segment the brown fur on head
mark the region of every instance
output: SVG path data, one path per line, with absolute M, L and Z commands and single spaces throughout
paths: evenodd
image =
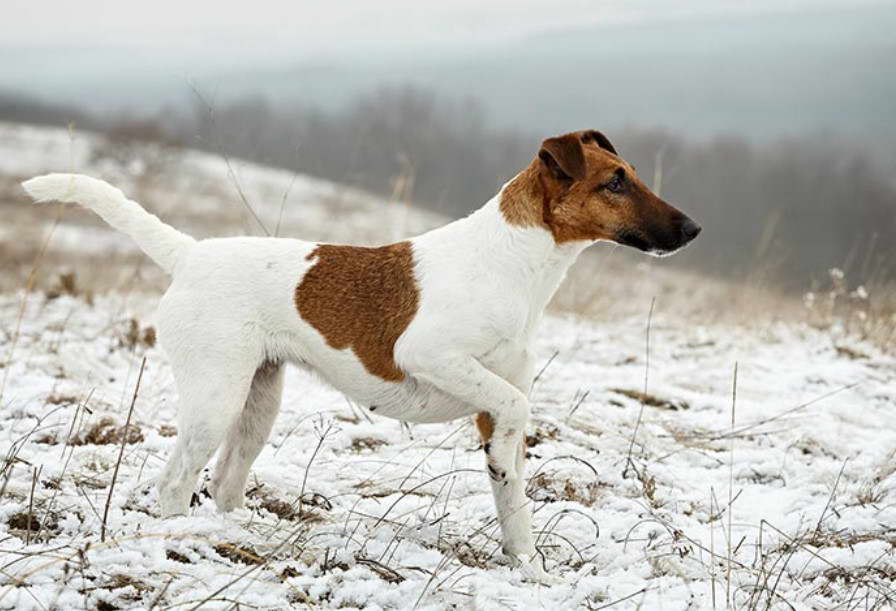
M 506 187 L 502 195 L 501 210 L 509 223 L 524 226 L 542 226 L 550 231 L 558 244 L 574 241 L 607 240 L 634 247 L 653 254 L 668 254 L 682 247 L 695 238 L 701 228 L 687 216 L 652 193 L 638 177 L 633 167 L 618 155 L 610 141 L 600 131 L 586 130 L 566 134 L 545 140 L 537 156 L 530 165 Z

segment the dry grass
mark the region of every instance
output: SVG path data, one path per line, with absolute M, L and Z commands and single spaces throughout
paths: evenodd
M 272 487 L 257 483 L 248 493 L 248 506 L 270 546 L 265 549 L 235 540 L 215 540 L 164 551 L 174 564 L 193 565 L 203 553 L 237 574 L 224 588 L 197 602 L 199 607 L 213 597 L 238 607 L 240 588 L 258 578 L 289 582 L 311 570 L 325 587 L 313 594 L 304 586 L 290 586 L 295 603 L 327 607 L 339 582 L 328 578 L 361 566 L 388 587 L 401 584 L 423 568 L 402 566 L 395 558 L 395 550 L 404 545 L 420 545 L 443 555 L 420 595 L 459 596 L 455 583 L 467 569 L 494 569 L 499 546 L 494 519 L 478 524 L 458 524 L 451 514 L 451 482 L 459 470 L 418 474 L 414 465 L 399 482 L 370 480 L 356 484 L 350 493 L 361 499 L 383 499 L 378 515 L 363 514 L 304 488 L 315 467 L 313 455 L 297 497 L 282 498 Z M 893 604 L 894 567 L 885 559 L 863 567 L 827 566 L 822 570 L 802 573 L 789 567 L 789 559 L 802 550 L 824 558 L 824 550 L 847 549 L 876 540 L 896 548 L 896 532 L 889 528 L 851 532 L 826 530 L 823 525 L 785 533 L 764 522 L 752 562 L 737 554 L 742 545 L 756 544 L 731 540 L 731 507 L 737 500 L 731 477 L 727 504 L 715 500 L 683 510 L 683 515 L 706 515 L 708 523 L 728 524 L 724 551 L 689 528 L 676 525 L 668 509 L 678 502 L 668 491 L 677 484 L 653 466 L 664 461 L 653 447 L 632 444 L 636 479 L 612 479 L 589 464 L 576 463 L 583 473 L 557 469 L 534 471 L 526 491 L 536 504 L 540 546 L 555 564 L 576 571 L 593 561 L 600 528 L 594 523 L 594 544 L 565 539 L 561 521 L 570 518 L 586 520 L 605 503 L 635 497 L 644 510 L 624 540 L 627 545 L 641 544 L 653 578 L 679 577 L 683 566 L 715 580 L 733 572 L 741 582 L 731 593 L 732 607 L 750 609 L 786 607 L 792 604 L 781 594 L 783 582 L 803 582 L 808 593 L 850 609 L 849 591 L 860 591 L 866 606 Z M 761 287 L 709 280 L 653 261 L 642 264 L 614 260 L 612 255 L 586 256 L 575 268 L 554 303 L 554 309 L 603 320 L 644 314 L 645 305 L 656 295 L 658 308 L 702 324 L 724 321 L 756 325 L 756 315 L 810 322 L 837 337 L 836 351 L 847 360 L 865 360 L 865 350 L 852 341 L 864 339 L 892 349 L 892 326 L 886 327 L 887 305 L 864 306 L 844 288 L 834 290 L 833 305 L 823 310 Z M 90 308 L 95 293 L 109 290 L 158 292 L 166 280 L 137 254 L 125 253 L 120 258 L 81 256 L 49 250 L 40 268 L 36 285 L 48 302 L 69 295 Z M 23 540 L 46 541 L 59 533 L 59 518 L 53 501 L 66 484 L 81 492 L 109 487 L 88 468 L 63 473 L 45 481 L 34 471 L 30 495 L 3 490 L 4 496 L 29 508 L 12 514 L 6 521 L 10 534 Z M 102 575 L 88 564 L 91 551 L 74 539 L 53 552 L 66 567 L 66 579 L 93 583 L 82 588 L 85 602 L 103 609 L 142 604 L 167 603 L 166 588 L 123 574 Z M 134 445 L 144 440 L 144 425 L 123 426 L 110 417 L 81 417 L 75 409 L 70 434 L 38 431 L 29 442 L 59 446 L 65 452 L 84 446 Z M 667 428 L 673 452 L 693 451 L 722 462 L 737 440 L 755 441 L 739 429 L 724 433 L 684 427 L 671 421 L 651 424 Z M 566 439 L 580 439 L 582 456 L 593 451 L 582 439 L 594 439 L 598 433 L 627 439 L 628 430 L 598 431 L 587 423 L 570 419 L 537 423 L 526 441 L 531 455 L 550 451 Z M 5 244 L 4 272 L 1 289 L 19 289 L 38 252 L 25 246 Z M 120 329 L 118 348 L 142 351 L 155 345 L 155 329 L 130 318 Z M 644 390 L 606 389 L 647 406 L 684 416 L 689 403 Z M 890 472 L 884 465 L 848 501 L 862 505 L 887 504 L 890 490 L 880 484 Z M 356 436 L 348 449 L 364 455 L 389 452 L 385 440 Z M 393 515 L 397 500 L 411 497 L 418 501 L 419 524 L 409 525 L 408 515 Z M 87 401 L 70 394 L 52 392 L 45 402 L 56 409 L 79 407 Z M 0 486 L 15 469 L 32 469 L 17 459 L 18 448 L 10 448 L 0 471 Z M 384 552 L 372 557 L 368 543 L 378 527 L 392 534 Z M 639 599 L 644 589 L 610 602 L 596 595 L 584 604 L 596 608 Z M 828 457 L 828 449 L 799 441 L 792 448 L 809 456 Z M 233 217 L 206 220 L 210 229 L 226 232 L 237 225 Z M 26 206 L 26 222 L 39 226 L 45 216 Z M 415 530 L 419 525 L 437 533 L 422 542 Z M 638 541 L 638 530 L 645 522 L 657 527 Z M 159 434 L 166 437 L 177 434 L 173 426 L 161 425 Z M 337 545 L 319 543 L 325 537 L 336 537 Z M 328 429 L 320 431 L 320 444 L 325 444 Z M 10 209 L 25 203 L 17 196 Z M 80 216 L 76 223 L 95 223 Z M 609 533 L 615 544 L 620 533 Z

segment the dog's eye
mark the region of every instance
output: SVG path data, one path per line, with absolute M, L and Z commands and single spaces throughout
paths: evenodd
M 624 179 L 624 171 L 617 171 L 616 175 L 608 182 L 603 186 L 607 189 L 612 192 L 617 193 L 621 192 L 624 188 L 625 184 Z

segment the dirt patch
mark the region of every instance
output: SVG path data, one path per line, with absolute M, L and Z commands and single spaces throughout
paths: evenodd
M 389 444 L 386 440 L 375 438 L 366 437 L 353 439 L 351 447 L 354 452 L 360 452 L 364 450 L 375 450 L 376 448 Z
M 406 578 L 395 570 L 373 559 L 362 557 L 356 557 L 356 562 L 369 568 L 382 579 L 388 583 L 397 584 L 403 582 Z
M 63 394 L 55 394 L 55 393 L 46 398 L 46 403 L 52 405 L 76 405 L 80 403 L 79 397 L 73 395 Z
M 840 345 L 835 347 L 837 354 L 846 358 L 853 360 L 867 359 L 870 357 L 868 355 L 860 351 L 848 346 Z
M 889 529 L 880 531 L 860 532 L 836 532 L 814 531 L 792 543 L 785 544 L 781 549 L 788 553 L 797 543 L 818 548 L 846 548 L 851 549 L 858 544 L 871 541 L 882 541 L 888 543 L 892 548 L 896 548 L 896 529 Z
M 139 601 L 144 593 L 152 591 L 152 587 L 145 583 L 125 574 L 115 574 L 110 577 L 108 582 L 104 584 L 103 589 L 112 590 L 118 590 L 128 588 L 132 588 L 134 592 L 116 593 L 122 598 L 129 601 Z
M 156 329 L 150 325 L 141 329 L 138 320 L 131 318 L 128 324 L 128 328 L 124 333 L 120 339 L 120 344 L 125 347 L 133 349 L 138 346 L 143 346 L 149 348 L 155 346 L 157 339 Z
M 591 481 L 583 482 L 564 477 L 560 477 L 546 473 L 538 473 L 529 480 L 526 491 L 526 495 L 533 500 L 543 502 L 554 502 L 563 501 L 576 502 L 589 507 L 594 505 L 601 495 L 601 490 L 604 486 L 599 481 Z
M 627 397 L 652 407 L 674 411 L 686 410 L 690 408 L 689 404 L 683 400 L 679 399 L 665 399 L 651 394 L 636 390 L 613 388 L 610 391 Z
M 79 487 L 95 490 L 101 490 L 107 488 L 109 484 L 107 481 L 94 477 L 86 475 L 74 475 L 73 480 L 74 484 Z M 104 467 L 96 466 L 97 469 L 101 469 Z
M 184 564 L 192 564 L 192 561 L 186 556 L 180 553 L 173 550 L 166 550 L 166 558 L 173 561 Z
M 230 561 L 236 563 L 248 565 L 258 565 L 263 563 L 264 559 L 257 555 L 254 550 L 247 547 L 242 547 L 235 544 L 227 543 L 215 545 L 214 549 L 216 553 Z
M 527 435 L 525 439 L 527 449 L 528 448 L 536 447 L 545 441 L 550 441 L 557 440 L 559 436 L 559 429 L 552 427 L 537 427 L 532 434 Z
M 34 438 L 33 443 L 37 444 L 46 445 L 58 445 L 58 439 L 56 434 L 51 432 L 52 433 L 47 433 Z
M 134 444 L 144 441 L 144 436 L 139 426 L 135 424 L 128 425 L 126 432 L 124 426 L 117 426 L 115 420 L 109 417 L 104 417 L 85 431 L 81 431 L 70 439 L 69 444 L 74 446 L 89 445 L 99 445 L 120 444 L 124 438 L 126 444 Z
M 260 504 L 261 507 L 283 520 L 292 521 L 298 517 L 298 513 L 291 503 L 275 498 L 263 498 Z
M 159 435 L 163 437 L 173 437 L 177 435 L 177 428 L 172 425 L 161 425 L 158 430 Z
M 276 497 L 262 486 L 258 486 L 249 490 L 246 495 L 248 499 L 257 499 L 259 507 L 275 515 L 281 520 L 290 521 L 301 521 L 311 523 L 316 523 L 324 521 L 324 516 L 320 513 L 331 510 L 332 506 L 326 498 L 318 494 L 306 494 L 303 498 L 301 503 L 297 500 L 292 503 Z
M 56 283 L 45 290 L 45 294 L 47 301 L 56 299 L 63 295 L 77 297 L 83 294 L 86 303 L 91 306 L 94 304 L 94 300 L 92 291 L 82 291 L 79 286 L 77 278 L 76 272 L 72 271 L 71 272 L 59 273 L 56 279 Z
M 377 485 L 375 482 L 369 481 L 353 485 L 353 488 L 360 491 L 359 494 L 362 498 L 383 498 L 398 494 L 402 495 L 426 498 L 432 498 L 434 495 L 430 492 L 420 489 L 413 489 L 405 491 L 396 489 L 384 489 L 386 488 L 375 489 Z
M 474 548 L 471 544 L 466 541 L 459 541 L 451 545 L 452 551 L 459 562 L 464 565 L 469 567 L 481 569 L 487 568 L 490 557 L 488 553 L 482 548 Z
M 52 514 L 48 515 L 43 511 L 35 511 L 30 515 L 26 512 L 15 513 L 8 518 L 7 525 L 12 534 L 23 535 L 19 538 L 27 538 L 30 534 L 31 538 L 40 533 L 42 537 L 48 537 L 59 533 L 58 523 L 58 518 Z

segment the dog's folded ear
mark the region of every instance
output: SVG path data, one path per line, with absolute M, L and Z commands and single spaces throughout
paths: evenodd
M 555 178 L 563 180 L 582 180 L 586 175 L 586 167 L 580 138 L 575 134 L 566 134 L 561 136 L 550 138 L 544 141 L 538 154 L 539 158 Z
M 584 144 L 590 141 L 595 142 L 599 147 L 608 151 L 618 156 L 618 154 L 615 148 L 606 136 L 598 130 L 587 130 L 582 133 L 581 139 Z

